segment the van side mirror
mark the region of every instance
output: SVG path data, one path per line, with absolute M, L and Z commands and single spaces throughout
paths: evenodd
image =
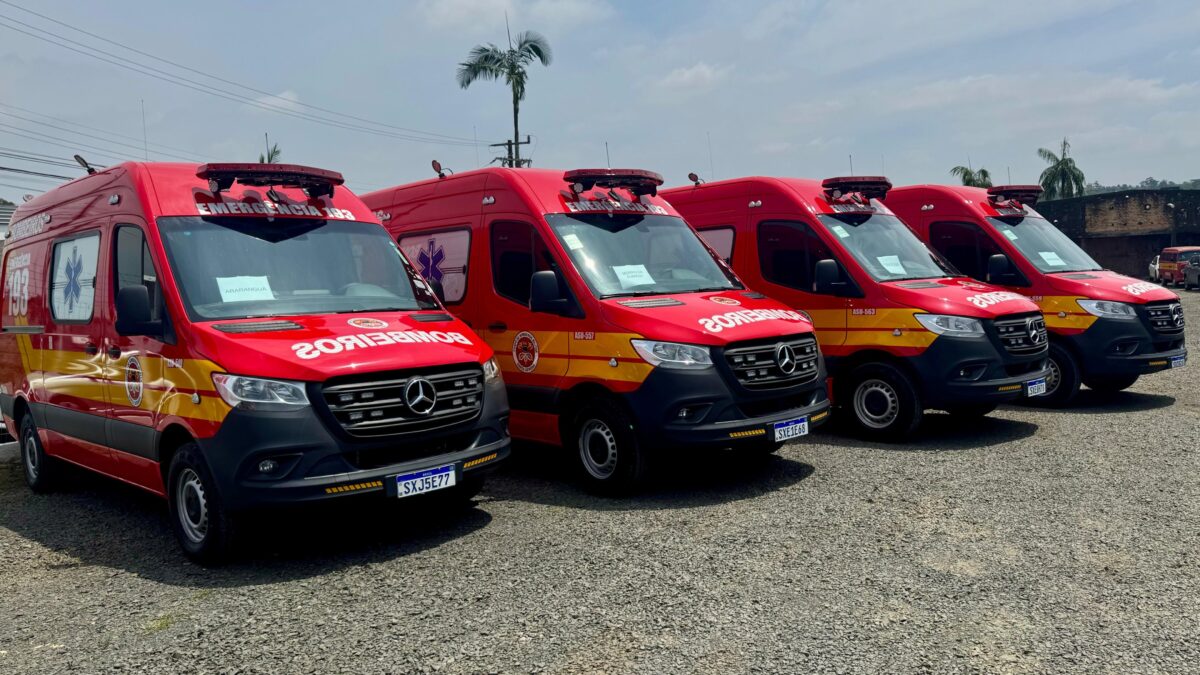
M 824 259 L 816 262 L 814 276 L 814 293 L 828 295 L 839 295 L 844 285 L 841 281 L 841 271 L 837 261 L 830 259 Z
M 571 311 L 571 301 L 562 293 L 559 278 L 556 272 L 552 270 L 542 270 L 534 273 L 531 278 L 530 297 L 530 311 L 562 315 L 569 315 Z
M 148 336 L 159 336 L 163 331 L 163 321 L 151 321 L 151 307 L 148 289 L 142 285 L 133 285 L 119 289 L 116 299 L 116 315 L 115 328 L 118 335 L 129 336 L 143 335 Z
M 446 303 L 444 287 L 440 281 L 435 279 L 426 279 L 426 282 L 434 294 L 443 305 Z
M 988 276 L 988 282 L 993 283 L 998 283 L 1009 275 L 1012 268 L 1009 258 L 1004 254 L 994 254 L 989 257 L 987 266 Z

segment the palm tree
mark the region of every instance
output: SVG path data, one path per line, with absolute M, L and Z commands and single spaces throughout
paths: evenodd
M 967 166 L 958 165 L 951 169 L 950 173 L 955 176 L 960 178 L 964 186 L 979 187 L 992 187 L 992 183 L 989 172 L 984 167 L 978 170 L 974 170 Z
M 260 152 L 258 163 L 277 163 L 281 157 L 281 152 L 277 143 L 271 145 L 268 149 L 265 155 Z
M 504 50 L 491 43 L 476 46 L 469 52 L 468 59 L 459 65 L 456 77 L 461 88 L 466 89 L 477 80 L 503 80 L 510 86 L 512 93 L 513 119 L 514 130 L 512 152 L 512 166 L 521 167 L 519 137 L 519 103 L 525 99 L 527 76 L 526 67 L 536 59 L 547 67 L 551 62 L 553 54 L 546 38 L 532 30 L 517 34 L 515 47 L 510 37 L 509 49 Z
M 1061 152 L 1057 155 L 1047 148 L 1041 148 L 1037 150 L 1038 155 L 1050 165 L 1041 173 L 1039 181 L 1043 188 L 1045 200 L 1070 198 L 1083 195 L 1085 191 L 1085 175 L 1076 165 L 1074 159 L 1069 157 L 1070 147 L 1068 140 L 1064 137 L 1061 144 Z

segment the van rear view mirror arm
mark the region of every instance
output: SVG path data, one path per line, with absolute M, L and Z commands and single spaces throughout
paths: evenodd
M 562 285 L 558 273 L 553 270 L 544 270 L 533 273 L 530 283 L 530 311 L 546 313 L 569 317 L 578 316 L 578 312 L 572 299 L 562 291 Z

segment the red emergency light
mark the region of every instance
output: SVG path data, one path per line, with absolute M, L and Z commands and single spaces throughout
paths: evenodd
M 196 173 L 197 177 L 208 181 L 210 189 L 215 195 L 231 187 L 234 182 L 249 186 L 268 187 L 274 186 L 303 189 L 310 197 L 333 196 L 335 187 L 344 184 L 344 177 L 337 172 L 298 165 L 283 164 L 233 163 L 208 163 L 200 166 Z
M 577 192 L 585 191 L 594 187 L 609 188 L 623 188 L 638 196 L 649 194 L 657 197 L 657 188 L 665 182 L 663 176 L 655 172 L 635 169 L 576 169 L 564 173 L 563 180 L 571 184 L 579 186 Z
M 868 199 L 883 199 L 887 193 L 892 187 L 892 183 L 885 176 L 852 176 L 848 177 L 833 177 L 823 180 L 821 184 L 828 198 L 839 199 L 843 196 L 858 193 Z
M 1036 204 L 1044 190 L 1040 185 L 1006 185 L 987 188 L 988 199 L 994 204 L 1011 201 L 1015 201 L 1019 204 L 1027 204 L 1031 206 Z

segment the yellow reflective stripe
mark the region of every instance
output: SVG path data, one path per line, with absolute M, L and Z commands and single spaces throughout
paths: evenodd
M 1051 330 L 1088 330 L 1098 317 L 1085 313 L 1076 300 L 1087 299 L 1083 296 L 1041 296 L 1036 303 L 1042 310 L 1047 328 Z

